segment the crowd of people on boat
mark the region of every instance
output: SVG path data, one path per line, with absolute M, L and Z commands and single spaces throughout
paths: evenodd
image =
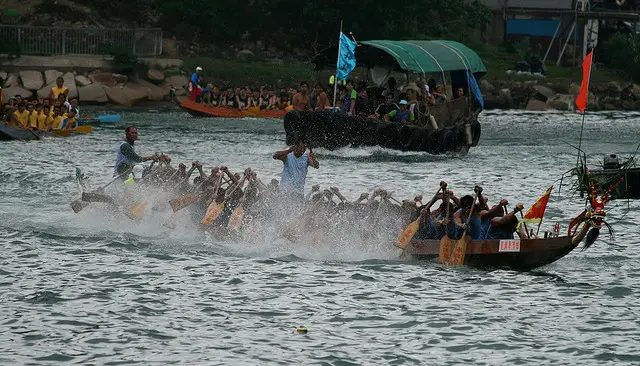
M 8 103 L 4 104 L 0 110 L 0 121 L 4 122 L 17 128 L 43 131 L 64 130 L 70 131 L 77 127 L 77 120 L 79 116 L 79 112 L 78 99 L 68 99 L 69 89 L 64 86 L 64 78 L 58 77 L 55 85 L 46 97 L 35 100 L 24 100 L 20 94 L 9 98 Z M 0 85 L 4 82 L 0 78 Z
M 142 172 L 140 179 L 134 179 L 139 188 L 145 186 L 159 188 L 170 194 L 165 203 L 170 202 L 174 212 L 188 207 L 193 221 L 201 223 L 207 229 L 226 234 L 245 225 L 254 225 L 286 217 L 284 236 L 293 241 L 305 234 L 314 235 L 349 231 L 356 227 L 374 228 L 378 231 L 396 234 L 414 220 L 419 220 L 420 227 L 416 235 L 416 239 L 439 239 L 446 235 L 452 239 L 459 239 L 464 233 L 473 240 L 496 239 L 513 239 L 514 233 L 523 238 L 530 235 L 519 223 L 517 215 L 525 208 L 519 203 L 511 210 L 507 210 L 508 201 L 503 199 L 491 206 L 480 187 L 476 186 L 473 194 L 458 196 L 442 181 L 436 195 L 424 203 L 422 194 L 399 202 L 390 192 L 379 188 L 370 193 L 363 193 L 356 201 L 349 201 L 336 186 L 322 190 L 316 185 L 305 194 L 305 185 L 308 167 L 320 168 L 320 163 L 312 151 L 308 152 L 304 138 L 298 137 L 289 149 L 275 152 L 272 158 L 283 162 L 283 169 L 280 181 L 273 179 L 265 185 L 250 167 L 236 173 L 225 166 L 214 167 L 208 174 L 198 160 L 190 164 L 180 163 L 176 169 L 171 166 L 171 158 L 165 155 L 142 156 L 135 153 L 134 146 L 137 136 L 137 128 L 128 126 L 125 133 L 125 139 L 118 148 L 114 173 L 114 177 L 122 182 L 131 181 L 130 176 L 134 166 L 144 161 L 154 162 Z M 120 202 L 131 209 L 136 205 L 129 195 Z M 362 235 L 371 235 L 371 230 L 365 230 Z M 242 211 L 242 217 L 238 219 L 238 211 Z M 192 181 L 191 176 L 197 171 L 197 175 Z
M 305 81 L 301 82 L 297 88 L 279 88 L 263 85 L 256 87 L 245 86 L 241 87 L 221 86 L 211 83 L 203 85 L 201 76 L 202 68 L 198 66 L 189 81 L 188 90 L 191 99 L 212 107 L 221 107 L 241 109 L 258 108 L 262 110 L 309 110 L 316 111 L 329 110 L 338 111 L 351 116 L 362 116 L 389 121 L 411 123 L 416 120 L 416 108 L 418 104 L 435 105 L 467 96 L 464 88 L 458 87 L 450 98 L 444 91 L 442 84 L 438 84 L 435 79 L 424 80 L 420 79 L 400 87 L 394 77 L 388 77 L 385 88 L 372 87 L 364 81 L 358 82 L 351 80 L 341 81 L 331 77 L 327 88 L 321 83 L 317 83 L 312 87 Z M 337 94 L 334 99 L 334 89 Z

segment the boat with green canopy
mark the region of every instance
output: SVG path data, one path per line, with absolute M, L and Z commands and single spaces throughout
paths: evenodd
M 404 41 L 384 40 L 359 41 L 356 51 L 356 66 L 366 69 L 367 96 L 370 102 L 369 111 L 374 109 L 390 79 L 398 80 L 400 99 L 407 99 L 406 93 L 411 90 L 418 94 L 410 105 L 410 110 L 414 117 L 412 123 L 383 121 L 381 116 L 370 118 L 371 114 L 351 116 L 338 112 L 290 112 L 285 118 L 285 128 L 288 142 L 296 135 L 303 134 L 316 146 L 331 148 L 347 146 L 374 145 L 405 151 L 425 151 L 430 153 L 467 152 L 470 147 L 478 144 L 481 131 L 477 118 L 484 106 L 477 82 L 487 71 L 478 54 L 462 43 L 446 40 L 408 40 Z M 338 45 L 322 50 L 313 60 L 316 71 L 331 69 L 336 64 L 335 56 L 338 51 Z M 431 93 L 440 95 L 437 100 L 428 98 Z

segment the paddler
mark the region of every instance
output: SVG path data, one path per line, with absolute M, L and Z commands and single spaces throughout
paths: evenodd
M 304 187 L 309 166 L 319 169 L 319 164 L 313 152 L 306 154 L 306 144 L 302 136 L 297 136 L 292 147 L 286 150 L 274 152 L 273 159 L 282 161 L 284 165 L 282 174 L 279 186 L 279 190 L 286 195 L 293 201 L 299 202 L 303 202 L 304 196 Z
M 137 127 L 129 126 L 125 130 L 125 139 L 121 143 L 118 149 L 114 169 L 113 177 L 120 176 L 121 180 L 126 180 L 129 174 L 128 170 L 132 170 L 133 166 L 138 163 L 151 160 L 157 161 L 160 157 L 157 155 L 145 156 L 141 156 L 136 153 L 134 148 L 134 144 L 138 137 Z
M 300 82 L 300 89 L 293 97 L 292 105 L 294 110 L 312 110 L 310 100 L 310 96 L 308 90 L 309 84 L 305 81 Z
M 69 93 L 69 89 L 65 87 L 64 86 L 64 80 L 61 76 L 56 79 L 56 86 L 52 88 L 48 95 L 47 99 L 54 101 L 58 100 L 58 98 L 60 94 L 64 94 L 65 98 L 65 102 Z

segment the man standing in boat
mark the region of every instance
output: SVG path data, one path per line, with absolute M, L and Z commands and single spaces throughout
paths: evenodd
M 134 148 L 134 144 L 137 139 L 137 128 L 133 126 L 130 126 L 125 129 L 125 140 L 121 142 L 117 152 L 116 160 L 114 170 L 114 177 L 119 176 L 121 179 L 126 180 L 134 165 L 141 162 L 152 160 L 156 161 L 159 157 L 157 155 L 147 156 L 144 157 L 137 154 Z
M 320 165 L 313 152 L 306 154 L 306 146 L 303 136 L 297 136 L 292 147 L 286 150 L 274 152 L 273 159 L 280 160 L 284 163 L 283 170 L 279 186 L 280 192 L 286 195 L 291 199 L 302 203 L 304 196 L 304 187 L 308 170 L 308 166 L 318 169 Z
M 308 86 L 309 88 L 308 82 L 304 81 L 300 83 L 300 88 L 298 92 L 294 95 L 292 103 L 294 110 L 311 110 L 310 96 L 308 92 Z
M 195 102 L 197 99 L 197 97 L 202 95 L 202 91 L 200 73 L 203 69 L 199 66 L 197 66 L 195 71 L 192 75 L 188 85 L 189 99 Z

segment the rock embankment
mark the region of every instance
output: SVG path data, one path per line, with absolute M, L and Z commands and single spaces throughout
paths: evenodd
M 480 87 L 484 97 L 486 109 L 522 109 L 534 111 L 555 110 L 572 111 L 576 109 L 574 102 L 580 90 L 580 85 L 566 80 L 542 80 L 517 81 L 481 80 Z M 615 82 L 593 83 L 589 86 L 588 102 L 587 109 L 591 111 L 616 110 L 640 110 L 640 85 L 631 83 L 625 85 Z
M 2 103 L 7 103 L 10 97 L 19 95 L 27 99 L 34 99 L 47 97 L 57 78 L 62 76 L 65 85 L 69 90 L 69 98 L 78 98 L 81 104 L 112 104 L 130 106 L 147 101 L 159 101 L 168 100 L 170 87 L 172 84 L 178 95 L 185 95 L 188 80 L 185 76 L 177 75 L 166 77 L 163 71 L 150 69 L 145 78 L 138 78 L 131 81 L 127 76 L 108 72 L 97 72 L 82 74 L 69 72 L 65 73 L 55 70 L 37 71 L 27 70 L 11 73 L 0 71 L 0 78 L 4 81 L 2 99 Z

